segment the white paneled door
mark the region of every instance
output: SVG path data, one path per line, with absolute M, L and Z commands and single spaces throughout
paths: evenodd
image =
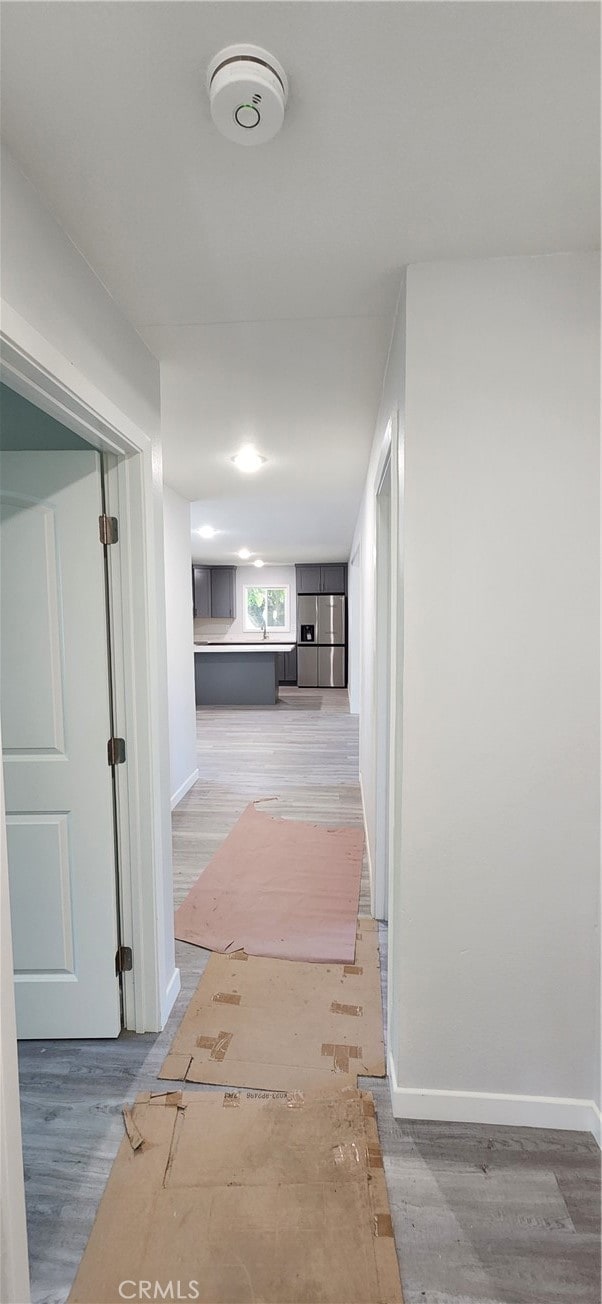
M 100 460 L 94 451 L 70 452 L 8 452 L 0 455 L 1 708 L 18 1036 L 26 1038 L 115 1037 L 120 1031 L 119 985 L 115 969 L 117 941 L 116 883 L 111 772 L 107 759 L 110 718 L 104 564 L 98 522 L 101 509 Z

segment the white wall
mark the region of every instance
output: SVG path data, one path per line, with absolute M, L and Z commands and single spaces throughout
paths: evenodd
M 406 390 L 400 470 L 403 489 L 398 586 L 403 624 L 403 693 L 398 721 L 395 943 L 397 974 L 391 1043 L 394 1111 L 400 1115 L 582 1127 L 596 1126 L 596 1110 L 587 1103 L 599 1099 L 599 385 L 598 258 L 591 254 L 414 266 L 407 270 L 405 362 Z M 365 607 L 372 601 L 373 506 L 366 504 L 361 517 L 363 627 L 362 774 L 367 788 L 372 660 Z M 387 383 L 402 388 L 403 358 L 392 355 Z
M 401 841 L 402 916 L 398 1083 L 401 1087 L 592 1100 L 597 1093 L 594 1036 L 599 1023 L 598 987 L 599 751 L 599 262 L 592 254 L 410 267 L 407 280 L 405 508 L 405 631 Z
M 360 772 L 364 805 L 367 841 L 370 861 L 374 862 L 375 838 L 375 789 L 376 755 L 375 721 L 376 687 L 375 659 L 376 615 L 376 495 L 390 434 L 393 443 L 394 475 L 399 465 L 399 439 L 403 450 L 403 428 L 405 349 L 403 298 L 405 291 L 404 280 L 386 367 L 382 394 L 368 469 L 365 489 L 351 551 L 349 594 L 349 689 L 351 709 L 360 713 Z M 397 503 L 398 493 L 396 484 L 395 497 Z
M 191 561 L 190 504 L 171 488 L 165 485 L 163 494 L 168 690 L 171 798 L 172 810 L 198 778 L 196 755 L 196 709 L 195 705 Z
M 158 437 L 160 426 L 159 365 L 96 276 L 46 208 L 3 144 L 1 154 L 2 296 L 31 325 L 96 386 L 116 406 L 147 433 Z
M 195 619 L 194 624 L 195 638 L 232 642 L 261 640 L 262 636 L 261 631 L 249 631 L 244 629 L 244 585 L 275 586 L 289 586 L 289 629 L 280 633 L 273 633 L 269 636 L 271 641 L 286 641 L 290 634 L 290 641 L 296 642 L 296 573 L 294 565 L 266 565 L 261 570 L 252 566 L 238 566 L 236 578 L 236 617 L 234 621 L 209 620 Z
M 156 899 L 142 902 L 146 929 L 157 938 L 158 980 L 146 1000 L 145 1028 L 152 1031 L 163 1025 L 178 991 L 179 975 L 175 967 L 173 919 L 167 696 L 159 365 L 71 241 L 56 222 L 3 145 L 1 200 L 2 204 L 1 247 L 3 326 L 37 361 L 43 357 L 46 368 L 72 390 L 85 415 L 90 407 L 118 429 L 144 442 L 143 469 L 145 484 L 144 519 L 137 523 L 145 546 L 145 573 L 139 578 L 153 633 L 149 656 L 149 679 L 146 709 L 152 734 L 152 823 L 146 832 L 157 881 Z

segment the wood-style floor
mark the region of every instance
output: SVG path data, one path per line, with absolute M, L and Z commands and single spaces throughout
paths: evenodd
M 374 1092 L 406 1304 L 599 1304 L 600 1156 L 592 1137 L 582 1133 L 397 1121 L 392 1116 L 387 1083 L 365 1079 L 360 1083 Z M 121 1107 L 141 1089 L 157 1089 L 156 1074 L 208 954 L 185 944 L 176 944 L 183 988 L 167 1028 L 159 1036 L 123 1034 L 116 1042 L 30 1042 L 21 1044 L 22 1106 L 33 1304 L 64 1304 L 122 1133 Z M 198 712 L 199 781 L 173 814 L 175 894 L 178 903 L 250 799 L 277 796 L 279 815 L 334 823 L 360 822 L 357 718 L 349 715 L 345 691 L 282 690 L 282 704 L 270 710 L 208 709 Z M 368 882 L 364 878 L 362 908 L 369 910 Z M 386 929 L 381 930 L 381 947 L 386 949 Z

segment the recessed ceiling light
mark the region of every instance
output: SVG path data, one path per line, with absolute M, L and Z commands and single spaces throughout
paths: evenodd
M 251 444 L 244 447 L 231 459 L 234 465 L 241 471 L 247 473 L 255 472 L 265 463 L 267 459 L 257 452 L 257 451 Z
M 196 531 L 202 539 L 209 539 L 214 537 L 217 532 L 213 526 L 209 525 L 204 525 Z
M 242 560 L 248 560 L 251 556 L 251 551 L 247 548 L 243 548 L 239 550 L 238 555 Z
M 262 568 L 265 564 L 263 560 L 259 559 L 256 559 L 253 564 L 254 566 L 258 568 Z

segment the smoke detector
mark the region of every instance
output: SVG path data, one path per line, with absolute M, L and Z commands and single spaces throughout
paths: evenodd
M 227 47 L 212 59 L 207 72 L 207 84 L 212 118 L 219 131 L 229 139 L 243 145 L 256 145 L 270 140 L 281 129 L 288 95 L 288 84 L 285 72 L 278 60 L 264 49 L 253 45 L 235 45 Z

